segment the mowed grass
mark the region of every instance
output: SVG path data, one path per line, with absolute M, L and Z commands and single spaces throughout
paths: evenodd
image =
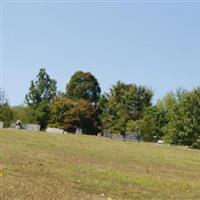
M 46 200 L 67 199 L 71 200 L 75 199 L 79 200 L 94 199 L 175 199 L 183 199 L 200 200 L 200 151 L 180 147 L 160 146 L 155 144 L 145 143 L 114 141 L 109 139 L 92 136 L 63 135 L 49 134 L 42 132 L 29 132 L 21 130 L 1 129 L 0 132 L 1 148 L 0 163 L 0 173 L 1 193 L 0 199 L 5 200 L 9 199 L 24 200 L 35 200 L 42 199 Z

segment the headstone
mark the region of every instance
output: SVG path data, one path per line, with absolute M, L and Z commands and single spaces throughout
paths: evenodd
M 36 124 L 32 124 L 26 123 L 28 124 L 22 124 L 23 129 L 24 129 L 32 131 L 40 131 L 40 125 Z
M 48 128 L 47 127 L 46 132 L 51 133 L 64 134 L 64 130 L 63 129 L 55 128 Z
M 80 135 L 82 134 L 82 129 L 81 128 L 77 128 L 75 134 Z
M 110 131 L 106 130 L 103 131 L 103 136 L 105 137 L 112 138 L 112 133 Z
M 102 132 L 98 132 L 97 135 L 99 137 L 103 136 L 103 133 Z
M 117 140 L 124 140 L 124 139 L 123 135 L 117 134 L 112 134 L 112 139 Z
M 17 123 L 13 122 L 10 124 L 10 128 L 16 128 L 16 124 Z
M 159 140 L 158 139 L 157 144 L 163 144 L 166 143 L 162 140 Z
M 138 141 L 139 136 L 138 135 L 137 133 L 133 132 L 127 132 L 125 135 L 125 139 L 129 141 L 135 140 L 133 141 Z
M 0 128 L 3 128 L 4 123 L 0 121 Z

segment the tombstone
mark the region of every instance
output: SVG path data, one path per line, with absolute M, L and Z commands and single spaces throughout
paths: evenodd
M 102 137 L 103 135 L 103 133 L 102 132 L 98 132 L 97 135 L 98 137 Z
M 138 135 L 139 139 L 138 137 L 138 141 L 143 142 L 144 141 L 144 137 L 140 135 Z
M 51 133 L 64 134 L 64 130 L 63 129 L 55 128 L 48 128 L 47 127 L 46 132 Z
M 112 134 L 112 139 L 117 140 L 124 140 L 124 139 L 123 135 L 117 134 Z
M 181 139 L 179 139 L 178 142 L 179 145 L 182 145 L 183 144 L 183 140 Z
M 23 129 L 24 127 L 23 128 L 23 123 L 19 120 L 16 121 L 18 122 L 13 122 L 10 124 L 10 128 Z
M 76 130 L 75 134 L 80 135 L 82 135 L 82 129 L 80 128 L 76 128 Z
M 0 120 L 0 128 L 3 128 L 4 122 L 1 122 Z
M 142 143 L 143 139 L 143 136 L 142 136 L 135 132 L 127 132 L 125 135 L 125 140 L 130 141 L 136 141 L 140 142 L 141 141 Z
M 107 130 L 103 130 L 103 137 L 113 138 L 112 137 L 112 133 L 111 132 Z
M 125 139 L 129 141 L 138 141 L 138 137 L 139 138 L 137 133 L 133 132 L 127 132 L 125 135 Z
M 157 143 L 156 142 L 160 139 L 159 137 L 155 135 L 154 137 L 153 135 L 153 142 Z
M 13 122 L 10 124 L 10 128 L 16 128 L 16 124 L 17 123 Z
M 40 131 L 41 126 L 38 124 L 32 124 L 26 123 L 28 124 L 23 124 L 22 127 L 27 130 L 34 131 Z
M 166 143 L 162 140 L 159 140 L 158 139 L 157 144 L 163 144 Z

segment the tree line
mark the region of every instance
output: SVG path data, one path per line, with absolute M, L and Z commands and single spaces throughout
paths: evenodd
M 169 92 L 155 104 L 152 104 L 153 92 L 150 88 L 134 84 L 129 84 L 119 81 L 111 87 L 109 91 L 102 94 L 100 86 L 95 76 L 89 72 L 85 72 L 79 71 L 74 74 L 66 85 L 64 92 L 57 91 L 57 82 L 48 75 L 45 69 L 42 68 L 37 75 L 36 79 L 31 81 L 29 90 L 25 97 L 25 102 L 26 106 L 18 106 L 10 107 L 4 91 L 0 89 L 0 121 L 4 121 L 7 127 L 11 121 L 19 119 L 23 122 L 30 123 L 39 123 L 42 129 L 49 127 L 55 127 L 64 129 L 73 133 L 78 128 L 82 129 L 85 134 L 96 134 L 103 130 L 108 130 L 114 133 L 124 134 L 128 131 L 133 131 L 143 136 L 144 140 L 149 142 L 162 139 L 171 144 L 177 144 L 190 146 L 196 148 L 200 148 L 200 87 L 195 88 L 190 91 L 179 89 L 175 92 Z

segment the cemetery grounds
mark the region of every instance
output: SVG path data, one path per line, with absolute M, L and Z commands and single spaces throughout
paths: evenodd
M 43 132 L 32 132 L 23 130 L 7 129 L 0 129 L 1 152 L 0 157 L 0 189 L 1 187 L 0 199 L 7 200 L 13 199 L 26 200 L 40 200 L 72 199 L 78 200 L 103 199 L 107 200 L 130 199 L 175 199 L 200 200 L 200 151 L 186 148 L 164 145 L 158 145 L 150 143 L 144 143 L 116 141 L 104 138 L 93 136 L 66 134 L 67 135 L 55 134 L 50 134 Z

